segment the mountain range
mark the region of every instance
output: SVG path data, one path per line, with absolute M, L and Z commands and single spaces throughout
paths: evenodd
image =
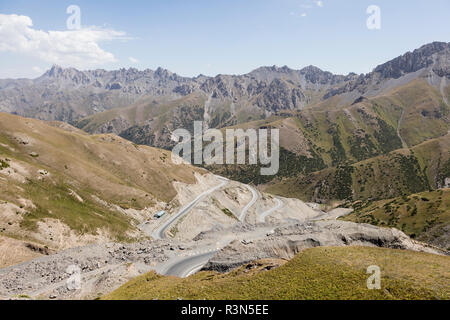
M 81 71 L 54 66 L 37 79 L 0 79 L 0 278 L 0 298 L 28 298 L 45 299 L 96 298 L 110 292 L 105 298 L 312 298 L 448 298 L 448 253 L 450 249 L 450 43 L 434 42 L 380 65 L 368 74 L 335 75 L 311 66 L 296 71 L 287 67 L 262 67 L 244 75 L 182 77 L 163 69 L 139 71 L 135 69 Z M 260 176 L 261 165 L 193 165 L 171 162 L 172 132 L 182 127 L 193 132 L 193 121 L 202 121 L 205 127 L 221 129 L 280 129 L 280 169 L 275 176 Z M 382 282 L 386 290 L 366 290 L 366 267 L 377 261 L 390 280 Z M 89 284 L 86 290 L 72 290 L 66 286 L 69 265 L 79 265 L 84 278 Z M 184 277 L 196 272 L 199 267 L 209 270 L 183 280 L 171 276 Z M 285 281 L 292 274 L 300 275 L 297 281 Z M 323 267 L 319 278 L 316 268 L 318 260 Z
M 352 102 L 361 96 L 373 96 L 410 81 L 414 78 L 427 75 L 432 83 L 437 84 L 436 78 L 445 78 L 450 76 L 449 64 L 450 43 L 436 42 L 422 47 L 377 67 L 370 74 L 362 75 L 351 73 L 346 76 L 332 74 L 313 66 L 309 66 L 300 70 L 294 70 L 287 67 L 262 67 L 243 75 L 219 75 L 212 77 L 200 75 L 193 78 L 183 77 L 162 68 L 140 71 L 134 68 L 111 71 L 102 70 L 80 71 L 72 68 L 64 69 L 56 65 L 36 79 L 0 80 L 0 111 L 15 113 L 44 120 L 59 120 L 73 123 L 85 117 L 108 110 L 126 107 L 146 99 L 161 97 L 171 101 L 195 94 L 202 96 L 209 101 L 210 110 L 205 110 L 206 120 L 214 126 L 214 117 L 218 114 L 214 107 L 217 104 L 230 113 L 219 124 L 237 123 L 278 113 L 285 110 L 300 110 L 307 106 L 336 96 L 340 96 L 341 103 Z M 251 111 L 248 117 L 242 115 L 247 111 Z M 138 123 L 149 119 L 135 119 Z
M 114 133 L 135 143 L 168 149 L 174 145 L 170 135 L 175 129 L 183 128 L 193 131 L 193 121 L 202 121 L 208 128 L 280 128 L 281 170 L 275 178 L 257 175 L 256 166 L 209 166 L 210 170 L 246 183 L 263 184 L 271 191 L 298 197 L 302 199 L 323 202 L 348 199 L 383 198 L 445 186 L 448 174 L 449 160 L 447 141 L 449 128 L 450 76 L 450 43 L 433 42 L 378 66 L 368 74 L 334 75 L 311 65 L 298 71 L 285 67 L 262 67 L 243 75 L 228 75 L 184 77 L 163 69 L 139 71 L 135 69 L 81 71 L 54 66 L 38 79 L 0 80 L 0 111 L 46 120 L 56 120 L 68 122 L 89 133 Z M 352 167 L 369 159 L 396 167 L 392 162 L 404 163 L 394 174 L 397 178 L 406 173 L 405 168 L 419 170 L 422 174 L 402 179 L 393 188 L 388 181 L 377 186 L 382 189 L 375 192 L 364 184 L 371 179 Z M 440 147 L 427 162 L 418 156 L 422 144 L 434 138 Z M 332 186 L 343 169 L 349 185 L 338 183 L 339 188 Z M 312 182 L 308 187 L 290 183 L 299 180 Z M 393 156 L 388 153 L 403 149 L 408 150 Z

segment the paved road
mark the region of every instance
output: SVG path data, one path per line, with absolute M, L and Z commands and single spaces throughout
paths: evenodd
M 201 194 L 191 202 L 183 208 L 176 214 L 172 216 L 157 229 L 153 232 L 152 237 L 155 239 L 162 239 L 167 238 L 165 234 L 167 230 L 170 226 L 172 224 L 184 215 L 188 213 L 192 208 L 206 196 L 212 193 L 226 185 L 230 181 L 227 179 L 222 177 L 218 177 L 222 182 L 217 186 Z
M 274 207 L 260 214 L 258 218 L 258 222 L 264 223 L 267 216 L 271 215 L 274 212 L 278 210 L 283 207 L 284 203 L 278 198 L 275 198 L 275 200 L 277 203 L 278 204 Z
M 230 242 L 226 242 L 216 248 L 199 248 L 197 253 L 190 255 L 177 257 L 171 260 L 157 270 L 160 274 L 167 275 L 171 275 L 179 277 L 187 277 L 197 272 L 222 248 Z M 202 194 L 184 208 L 176 215 L 161 226 L 155 233 L 154 237 L 165 238 L 165 232 L 171 224 L 185 214 L 191 209 L 205 196 L 221 188 L 229 182 L 222 177 L 223 182 L 220 185 Z M 252 199 L 243 209 L 239 217 L 239 221 L 244 221 L 248 210 L 253 206 L 258 199 L 259 196 L 257 191 L 249 185 L 245 186 L 252 192 Z
M 239 215 L 239 220 L 242 222 L 246 221 L 245 220 L 245 218 L 249 209 L 258 199 L 258 192 L 252 187 L 248 185 L 245 186 L 251 191 L 252 195 L 252 200 L 246 205 L 242 211 L 240 217 Z
M 218 251 L 218 250 L 208 252 L 186 257 L 175 261 L 167 266 L 162 270 L 159 271 L 164 275 L 171 275 L 184 278 L 189 276 L 195 273 L 201 269 Z

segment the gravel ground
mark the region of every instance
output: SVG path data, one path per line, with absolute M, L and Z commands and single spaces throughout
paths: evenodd
M 149 241 L 136 244 L 119 244 L 115 243 L 97 244 L 66 250 L 56 254 L 39 258 L 34 260 L 0 270 L 0 298 L 12 298 L 24 295 L 34 298 L 56 298 L 60 299 L 71 298 L 91 298 L 98 293 L 103 293 L 111 290 L 125 282 L 131 276 L 149 271 L 159 263 L 167 260 L 173 246 L 166 241 Z M 81 275 L 81 282 L 98 281 L 99 285 L 92 293 L 85 290 L 68 290 L 67 281 L 71 279 L 70 268 L 75 269 L 79 268 Z

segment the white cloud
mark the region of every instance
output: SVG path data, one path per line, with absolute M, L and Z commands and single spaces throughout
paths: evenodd
M 308 15 L 306 13 L 302 13 L 301 16 L 302 17 L 306 17 Z
M 117 61 L 113 54 L 104 50 L 99 46 L 99 42 L 120 39 L 126 39 L 126 33 L 109 29 L 104 29 L 96 27 L 83 28 L 79 30 L 57 31 L 45 31 L 32 28 L 33 24 L 31 18 L 27 16 L 11 15 L 0 14 L 0 52 L 4 51 L 25 54 L 53 64 L 57 64 L 66 67 L 87 68 Z
M 314 2 L 315 2 L 317 6 L 322 7 L 323 7 L 323 1 L 319 0 L 314 0 Z
M 139 60 L 133 57 L 129 57 L 129 61 L 134 64 L 139 63 Z

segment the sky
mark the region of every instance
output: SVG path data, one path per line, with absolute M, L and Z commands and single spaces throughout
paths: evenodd
M 109 70 L 122 68 L 153 69 L 162 67 L 183 76 L 230 74 L 243 74 L 262 66 L 286 66 L 297 69 L 310 65 L 338 74 L 367 73 L 380 64 L 432 41 L 450 41 L 450 0 L 444 0 L 203 0 L 95 0 L 39 0 L 0 0 L 0 78 L 34 78 L 39 76 L 54 64 L 86 70 L 101 68 Z M 68 6 L 77 6 L 80 11 L 79 28 L 73 11 L 67 12 Z M 369 6 L 374 5 L 380 10 L 367 12 Z M 373 28 L 374 21 L 380 22 L 379 28 Z M 372 22 L 370 29 L 367 23 L 368 19 Z

